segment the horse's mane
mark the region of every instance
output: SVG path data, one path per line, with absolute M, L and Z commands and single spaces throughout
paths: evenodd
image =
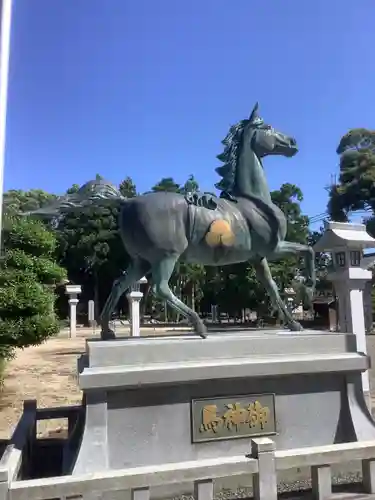
M 249 120 L 243 120 L 230 127 L 229 131 L 222 143 L 225 147 L 223 152 L 216 157 L 225 164 L 216 168 L 216 172 L 223 178 L 219 182 L 215 184 L 216 188 L 221 191 L 221 196 L 226 196 L 231 194 L 234 185 L 236 169 L 240 151 L 240 148 L 243 136 L 244 129 L 249 122 Z

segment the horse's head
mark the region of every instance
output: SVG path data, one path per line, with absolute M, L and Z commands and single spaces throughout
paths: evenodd
M 252 111 L 245 127 L 245 134 L 247 134 L 251 142 L 252 148 L 256 155 L 260 158 L 269 155 L 282 155 L 288 157 L 294 156 L 298 151 L 296 140 L 292 137 L 286 135 L 276 130 L 271 126 L 264 123 L 263 119 L 258 116 L 258 102 Z
M 224 152 L 216 157 L 225 164 L 215 169 L 222 178 L 215 186 L 221 191 L 221 196 L 231 198 L 239 193 L 248 193 L 257 191 L 270 192 L 263 174 L 259 175 L 260 168 L 263 172 L 261 158 L 268 155 L 282 155 L 288 157 L 294 156 L 298 150 L 295 139 L 279 132 L 264 122 L 258 115 L 258 104 L 256 104 L 248 119 L 242 120 L 231 127 L 227 135 L 222 142 L 225 147 Z M 253 183 L 257 183 L 254 190 Z M 259 187 L 264 184 L 263 189 Z

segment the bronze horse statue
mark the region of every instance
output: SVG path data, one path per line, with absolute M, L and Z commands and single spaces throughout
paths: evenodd
M 262 162 L 263 158 L 270 155 L 294 156 L 298 150 L 295 139 L 277 131 L 259 117 L 257 103 L 249 117 L 232 126 L 223 142 L 224 152 L 217 157 L 224 164 L 215 170 L 222 178 L 216 186 L 221 193 L 219 197 L 205 193 L 196 193 L 192 196 L 169 192 L 154 192 L 126 200 L 110 182 L 100 186 L 81 188 L 76 197 L 65 200 L 65 206 L 79 206 L 97 199 L 121 199 L 119 227 L 124 246 L 131 260 L 127 270 L 115 281 L 100 317 L 102 339 L 114 338 L 115 334 L 109 327 L 111 315 L 123 293 L 142 277 L 151 275 L 153 293 L 188 319 L 194 327 L 197 334 L 204 338 L 207 330 L 199 315 L 174 295 L 169 285 L 169 281 L 178 260 L 193 263 L 218 266 L 242 262 L 250 260 L 256 271 L 257 277 L 266 289 L 275 308 L 279 310 L 290 330 L 302 330 L 301 325 L 294 319 L 282 300 L 269 268 L 268 260 L 278 260 L 287 256 L 302 255 L 305 261 L 305 293 L 306 305 L 311 301 L 316 281 L 313 249 L 307 245 L 286 241 L 287 223 L 283 212 L 272 202 Z

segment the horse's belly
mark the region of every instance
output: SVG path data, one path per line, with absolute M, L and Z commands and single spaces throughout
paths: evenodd
M 249 260 L 253 255 L 250 249 L 238 248 L 228 248 L 223 246 L 219 246 L 215 248 L 208 247 L 207 245 L 202 244 L 202 245 L 189 247 L 180 258 L 185 262 L 207 265 L 208 266 L 216 266 L 232 264 L 243 262 Z

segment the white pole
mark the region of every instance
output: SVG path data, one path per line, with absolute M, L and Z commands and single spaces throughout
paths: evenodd
M 10 47 L 11 22 L 12 0 L 0 0 L 0 248 L 1 250 L 2 237 L 2 220 L 3 198 L 4 171 L 5 155 L 6 119 L 7 107 L 8 79 L 9 69 Z

